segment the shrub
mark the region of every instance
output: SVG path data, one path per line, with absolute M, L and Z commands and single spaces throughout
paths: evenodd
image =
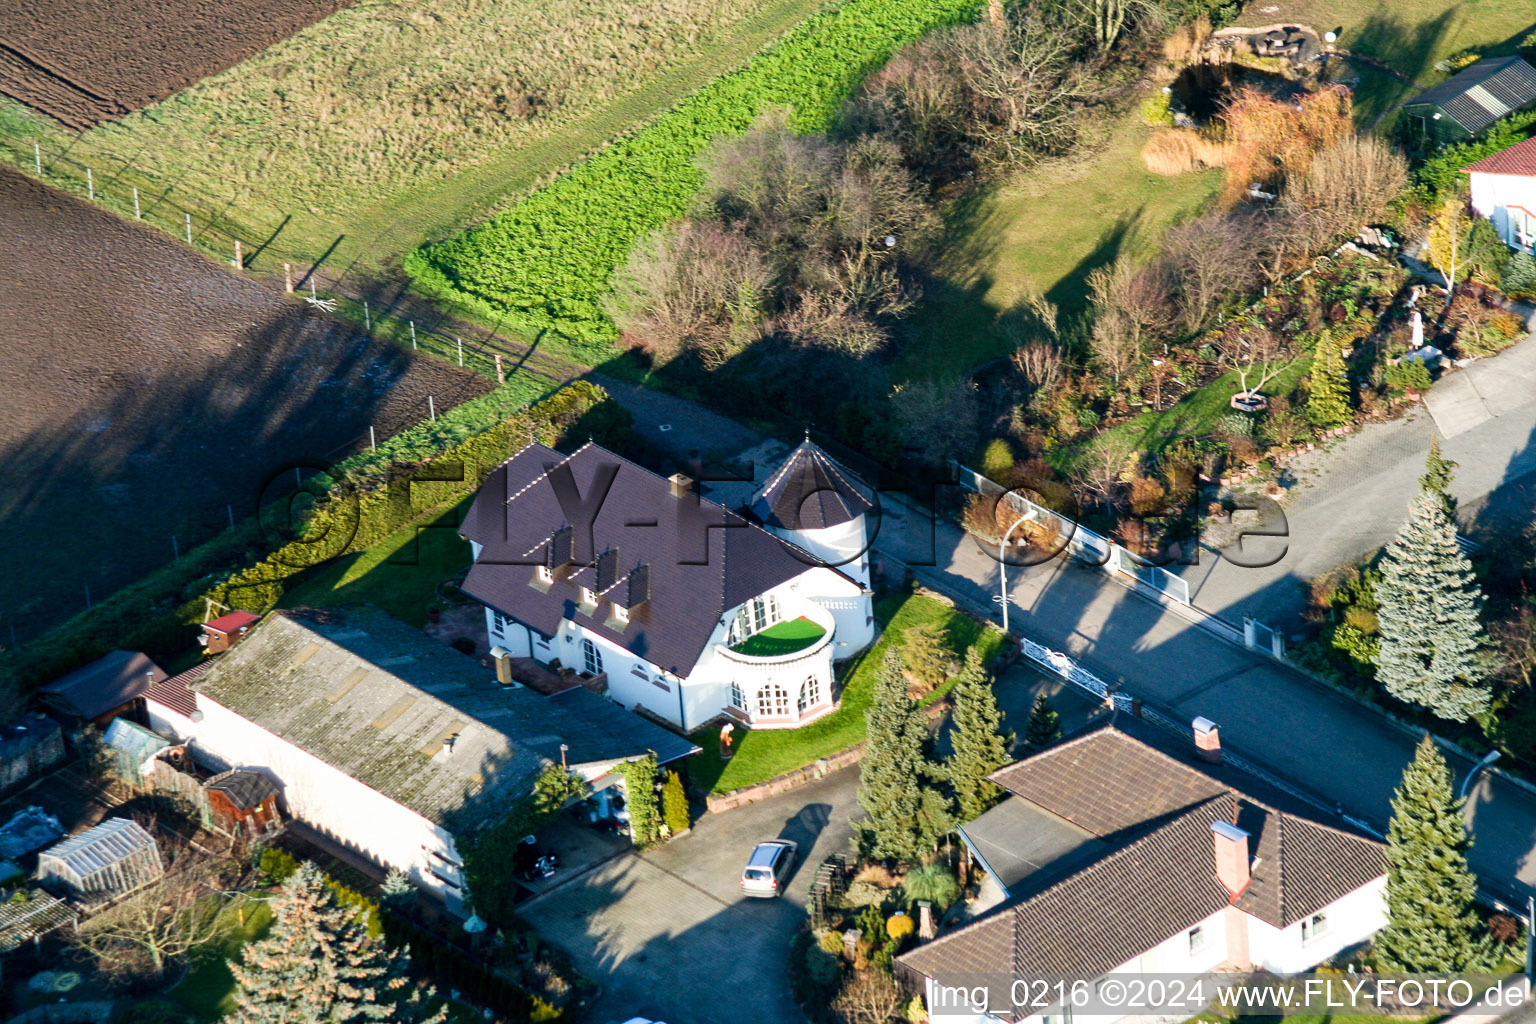
M 1379 628 L 1379 622 L 1375 611 L 1365 607 L 1352 606 L 1346 609 L 1344 616 L 1345 623 L 1365 635 L 1375 635 Z
M 1512 254 L 1500 278 L 1500 289 L 1511 298 L 1527 298 L 1536 296 L 1536 258 L 1524 251 L 1517 251 Z
M 987 443 L 982 452 L 980 470 L 983 475 L 992 480 L 1008 486 L 1014 470 L 1015 458 L 1012 447 L 1005 438 L 995 438 Z
M 1491 915 L 1488 921 L 1488 929 L 1490 937 L 1497 943 L 1505 945 L 1511 945 L 1517 942 L 1521 935 L 1521 928 L 1519 920 L 1507 913 L 1500 912 Z
M 915 930 L 915 925 L 911 916 L 905 913 L 898 912 L 887 919 L 886 924 L 887 934 L 893 939 L 901 939 L 912 934 Z
M 841 934 L 833 929 L 822 933 L 818 944 L 821 950 L 830 954 L 839 955 L 844 951 L 845 945 Z
M 828 949 L 823 946 L 807 946 L 805 957 L 806 972 L 810 981 L 816 986 L 827 989 L 835 987 L 841 978 L 842 970 L 838 955 L 841 951 L 843 945 L 841 937 L 834 933 L 828 933 L 836 944 L 837 950 Z
M 258 856 L 257 867 L 265 885 L 281 885 L 297 872 L 299 863 L 292 855 L 283 850 L 273 847 L 268 847 L 261 850 Z
M 849 885 L 842 898 L 842 902 L 847 906 L 853 908 L 859 908 L 883 905 L 888 895 L 888 891 L 873 882 L 856 880 Z
M 909 906 L 925 899 L 941 911 L 955 902 L 960 894 L 959 884 L 954 874 L 942 864 L 930 864 L 921 866 L 908 873 L 902 885 Z
M 691 825 L 690 814 L 686 792 L 681 777 L 677 771 L 668 771 L 662 793 L 662 812 L 663 820 L 670 834 L 676 835 L 687 830 Z
M 895 50 L 933 28 L 962 21 L 976 12 L 978 0 L 854 0 L 813 15 L 744 66 L 695 92 L 646 127 L 598 153 L 553 183 L 482 225 L 455 238 L 411 252 L 406 269 L 428 287 L 457 297 L 497 318 L 508 312 L 525 326 L 552 327 L 597 347 L 617 336 L 600 305 L 611 275 L 641 238 L 687 212 L 704 177 L 694 160 L 715 138 L 743 133 L 763 110 L 785 106 L 795 109 L 794 127 L 803 133 L 826 129 L 867 69 L 881 65 Z
M 1173 128 L 1175 121 L 1171 105 L 1172 97 L 1171 90 L 1159 89 L 1142 105 L 1141 114 L 1144 121 L 1148 126 Z
M 899 885 L 899 878 L 894 872 L 879 862 L 872 862 L 864 865 L 858 870 L 854 877 L 854 881 L 866 881 L 886 889 L 894 888 Z
M 1167 499 L 1166 490 L 1159 481 L 1150 477 L 1138 476 L 1132 481 L 1130 491 L 1130 503 L 1133 514 L 1142 517 L 1151 517 L 1159 514 L 1164 510 Z
M 1385 377 L 1389 392 L 1395 395 L 1401 395 L 1410 390 L 1422 393 L 1431 387 L 1432 379 L 1429 371 L 1422 360 L 1405 360 L 1387 369 Z

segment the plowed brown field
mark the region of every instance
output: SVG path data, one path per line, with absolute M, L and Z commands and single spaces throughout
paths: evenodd
M 352 3 L 348 0 L 10 0 L 0 4 L 0 91 L 73 127 L 80 130 L 148 105 L 239 62 Z
M 0 167 L 0 262 L 7 284 L 0 292 L 0 623 L 17 626 L 20 641 L 84 608 L 86 587 L 96 600 L 173 557 L 173 535 L 182 551 L 226 528 L 230 509 L 240 518 L 254 512 L 263 484 L 297 464 L 323 467 L 368 444 L 368 426 L 376 425 L 380 440 L 426 417 L 431 395 L 438 411 L 490 390 L 489 382 L 446 364 L 417 359 L 197 255 L 171 240 Z

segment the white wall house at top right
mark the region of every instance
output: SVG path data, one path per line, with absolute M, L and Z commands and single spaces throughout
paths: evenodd
M 1531 138 L 1483 159 L 1463 169 L 1470 179 L 1472 209 L 1476 215 L 1490 220 L 1503 241 L 1513 248 L 1531 253 L 1536 242 L 1536 138 Z

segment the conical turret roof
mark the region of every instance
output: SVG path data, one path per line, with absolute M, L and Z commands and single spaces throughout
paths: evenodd
M 790 531 L 822 529 L 846 524 L 875 507 L 867 494 L 869 489 L 859 478 L 833 460 L 820 447 L 807 440 L 797 447 L 768 480 L 753 503 L 752 512 L 766 526 Z

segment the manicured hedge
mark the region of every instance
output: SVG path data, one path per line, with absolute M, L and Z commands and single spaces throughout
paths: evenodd
M 549 327 L 596 348 L 614 339 L 616 330 L 600 308 L 611 275 L 641 237 L 685 213 L 703 181 L 695 160 L 714 138 L 744 132 L 759 113 L 774 107 L 791 106 L 798 131 L 825 130 L 846 98 L 869 71 L 882 65 L 895 50 L 931 29 L 969 19 L 980 8 L 980 0 L 850 0 L 807 20 L 742 68 L 705 86 L 636 134 L 619 141 L 487 223 L 453 239 L 419 249 L 407 257 L 406 267 L 420 282 L 497 318 L 508 311 L 526 327 Z

